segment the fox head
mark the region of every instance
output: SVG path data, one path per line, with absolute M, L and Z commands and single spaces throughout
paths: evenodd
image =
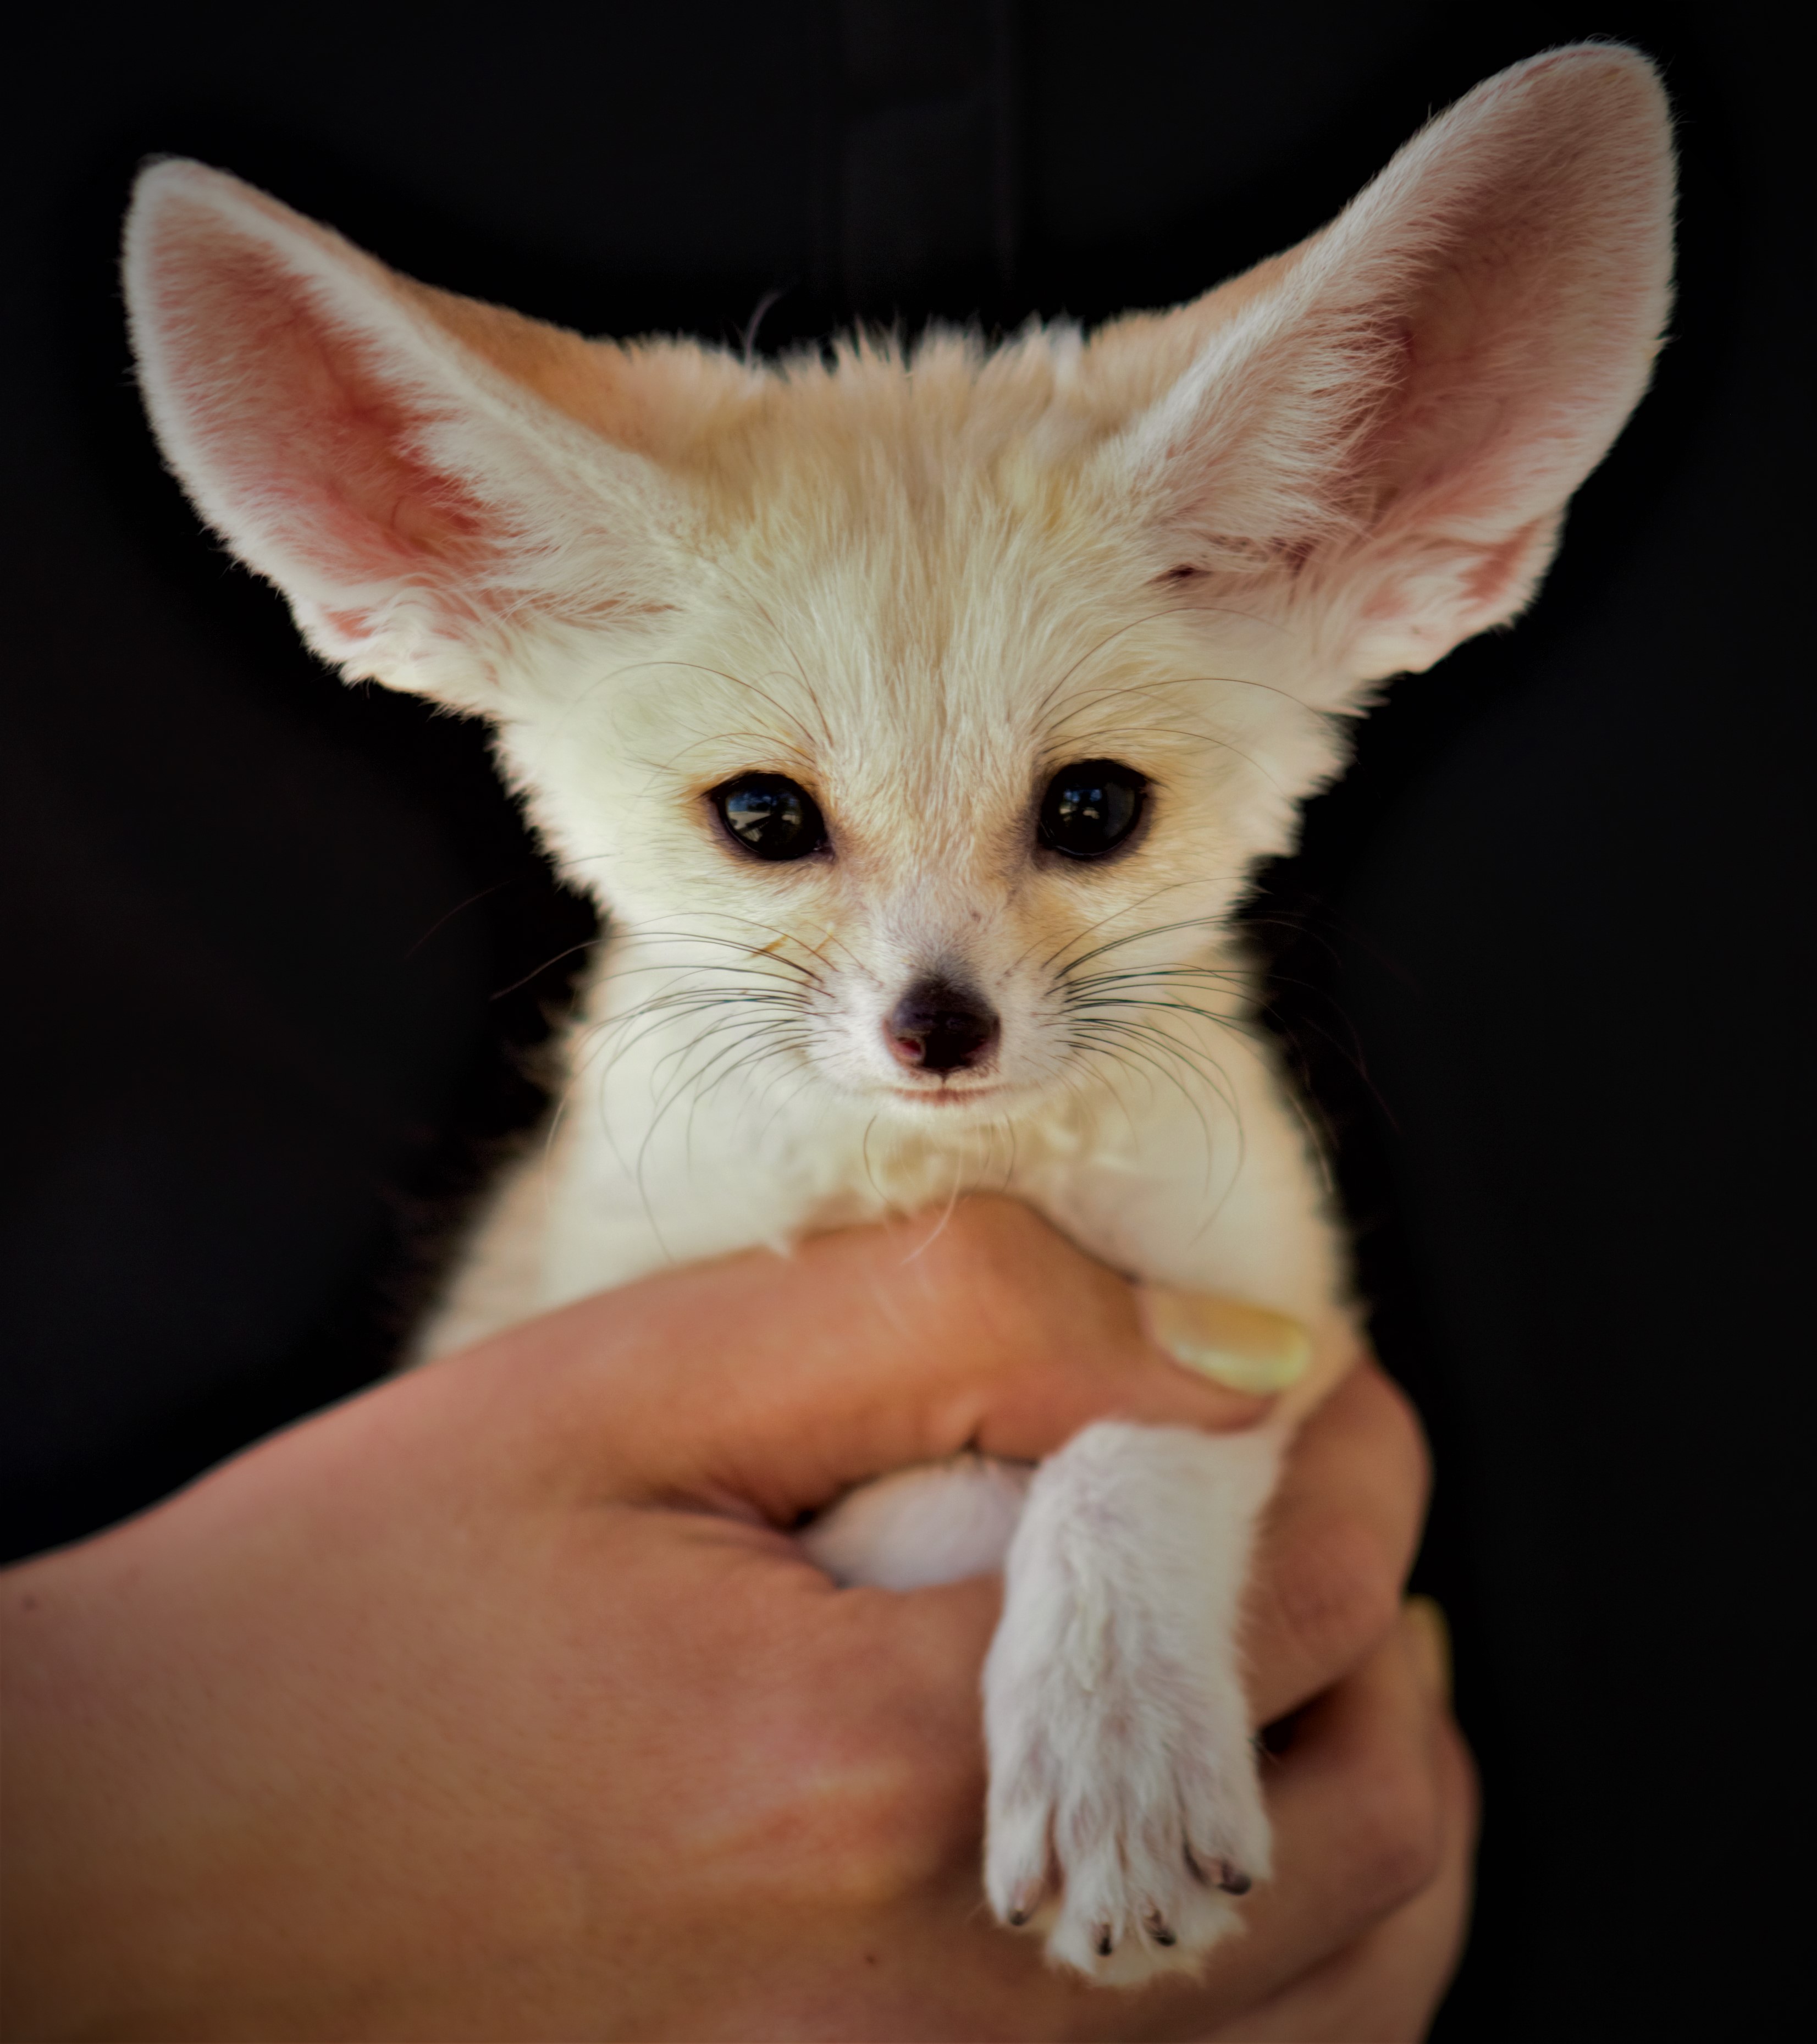
M 1669 306 L 1673 176 L 1667 108 L 1652 67 L 1628 49 L 1586 45 L 1541 56 L 1491 79 L 1423 130 L 1331 225 L 1190 305 L 1080 332 L 1038 325 L 1001 348 L 938 331 L 910 349 L 862 337 L 767 367 L 686 340 L 600 343 L 413 282 L 234 179 L 187 161 L 159 162 L 141 175 L 125 232 L 126 290 L 144 401 L 167 457 L 208 524 L 287 597 L 305 638 L 332 665 L 491 720 L 500 759 L 563 870 L 609 910 L 653 1020 L 728 1003 L 759 1051 L 827 1088 L 913 1120 L 998 1116 L 1085 1082 L 1105 1059 L 1174 1055 L 1177 1015 L 1227 1005 L 1218 939 L 1256 863 L 1289 847 L 1299 803 L 1342 764 L 1345 724 L 1381 682 L 1519 613 L 1548 565 L 1569 496 L 1607 450 L 1646 386 Z

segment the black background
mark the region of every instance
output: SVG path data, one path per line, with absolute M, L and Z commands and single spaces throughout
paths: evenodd
M 1631 39 L 1663 63 L 1684 149 L 1681 307 L 1653 395 L 1577 506 L 1562 559 L 1528 620 L 1401 685 L 1255 910 L 1275 959 L 1276 1014 L 1334 1129 L 1386 1360 L 1418 1397 L 1435 1441 L 1440 1482 L 1420 1576 L 1454 1619 L 1461 1710 L 1488 1779 L 1481 1911 L 1445 2038 L 1772 2037 L 1794 2027 L 1807 1934 L 1789 1908 L 1814 1814 L 1791 1773 L 1808 1712 L 1795 1653 L 1808 1600 L 1797 1547 L 1807 1476 L 1811 676 L 1805 641 L 1810 121 L 1797 67 L 1750 8 L 1270 5 L 821 0 L 478 10 L 237 4 L 42 12 L 14 44 L 7 103 L 6 682 L 0 744 L 5 864 L 4 1466 L 8 1552 L 79 1536 L 153 1499 L 236 1445 L 380 1372 L 428 1266 L 427 1243 L 497 1143 L 536 1112 L 532 1054 L 591 924 L 553 885 L 491 778 L 479 730 L 377 690 L 344 690 L 298 648 L 278 600 L 212 551 L 156 461 L 128 378 L 113 251 L 134 164 L 171 151 L 232 167 L 421 278 L 594 332 L 682 329 L 734 340 L 770 291 L 759 348 L 818 337 L 849 317 L 1102 316 L 1184 297 L 1317 226 L 1435 110 L 1507 62 L 1586 34 Z

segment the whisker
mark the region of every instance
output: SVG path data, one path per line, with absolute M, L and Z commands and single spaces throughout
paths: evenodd
M 1120 638 L 1143 625 L 1177 613 L 1177 605 L 1163 605 L 1117 628 L 1083 654 L 1062 674 L 1034 706 L 1031 714 L 1035 720 L 1043 717 L 1054 698 L 1078 672 L 1079 669 Z
M 1135 913 L 1167 892 L 1174 891 L 1186 882 L 1176 882 L 1158 887 L 1134 902 L 1110 911 L 1072 938 L 1069 938 L 1040 961 L 1041 970 L 1054 968 L 1071 944 L 1089 936 L 1120 916 Z M 1057 968 L 1062 972 L 1069 971 L 1098 955 L 1094 952 Z M 1185 925 L 1161 925 L 1158 932 L 1145 929 L 1121 941 L 1135 941 L 1143 934 L 1158 934 L 1174 928 Z M 1020 957 L 1016 962 L 1021 963 Z M 1021 956 L 1026 957 L 1026 951 Z
M 1196 927 L 1220 927 L 1222 918 L 1208 916 L 1187 918 L 1156 926 L 1147 926 L 1108 942 L 1070 961 L 1058 969 L 1064 973 L 1071 973 L 1097 958 L 1146 939 Z M 1058 952 L 1043 963 L 1051 963 L 1061 955 Z M 1081 935 L 1088 936 L 1093 932 L 1089 928 Z
M 529 984 L 551 966 L 578 953 L 590 950 L 600 939 L 598 936 L 594 936 L 569 947 L 548 958 L 517 980 L 492 993 L 488 998 L 492 1001 L 497 1001 Z
M 439 917 L 424 930 L 403 955 L 400 962 L 406 962 L 447 924 L 477 903 L 513 884 L 510 879 L 498 882 L 472 894 Z
M 1147 1066 L 1177 1089 L 1192 1109 L 1201 1130 L 1206 1158 L 1206 1185 L 1208 1190 L 1215 1148 L 1208 1123 L 1205 1121 L 1202 1106 L 1176 1073 L 1171 1072 L 1152 1055 L 1127 1043 L 1127 1025 L 1088 1025 L 1087 1032 L 1100 1032 L 1116 1045 L 1116 1055 L 1122 1059 L 1132 1059 Z

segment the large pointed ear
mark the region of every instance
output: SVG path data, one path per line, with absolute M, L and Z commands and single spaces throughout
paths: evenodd
M 1669 305 L 1673 177 L 1668 108 L 1654 67 L 1634 50 L 1585 44 L 1532 59 L 1482 84 L 1417 136 L 1336 221 L 1305 244 L 1178 313 L 1102 336 L 1105 371 L 1139 394 L 1144 373 L 1154 394 L 1106 455 L 1118 486 L 1139 499 L 1160 548 L 1215 578 L 1270 578 L 1319 633 L 1321 661 L 1339 689 L 1431 663 L 1467 636 L 1514 617 L 1531 597 L 1554 549 L 1568 498 L 1601 459 L 1646 387 Z
M 679 492 L 649 458 L 580 421 L 584 402 L 609 411 L 613 350 L 411 283 L 325 230 L 233 179 L 190 162 L 163 161 L 140 176 L 125 229 L 123 273 L 144 399 L 167 458 L 201 513 L 242 559 L 281 588 L 309 644 L 346 673 L 427 693 L 471 709 L 492 709 L 514 638 L 544 618 L 602 624 L 665 608 L 674 593 L 686 511 Z M 559 408 L 535 390 L 538 369 L 573 401 Z

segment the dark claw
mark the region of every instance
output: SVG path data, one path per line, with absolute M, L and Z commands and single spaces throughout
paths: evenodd
M 1163 1947 L 1171 1947 L 1177 1942 L 1177 1935 L 1168 1925 L 1158 1910 L 1151 1908 L 1144 1913 L 1144 1925 L 1149 1936 L 1154 1943 Z
M 1251 1879 L 1227 1860 L 1218 1857 L 1202 1864 L 1195 1856 L 1189 1845 L 1185 1850 L 1185 1860 L 1190 1873 L 1202 1885 L 1211 1885 L 1235 1896 L 1249 1893 L 1253 1885 Z
M 1109 1957 L 1115 1949 L 1116 1939 L 1109 1926 L 1101 1926 L 1095 1941 L 1097 1952 L 1100 1957 Z
M 1024 1928 L 1031 1919 L 1041 1901 L 1045 1883 L 1038 1880 L 1031 1879 L 1022 1881 L 1009 1899 L 1004 1919 L 1010 1927 Z

